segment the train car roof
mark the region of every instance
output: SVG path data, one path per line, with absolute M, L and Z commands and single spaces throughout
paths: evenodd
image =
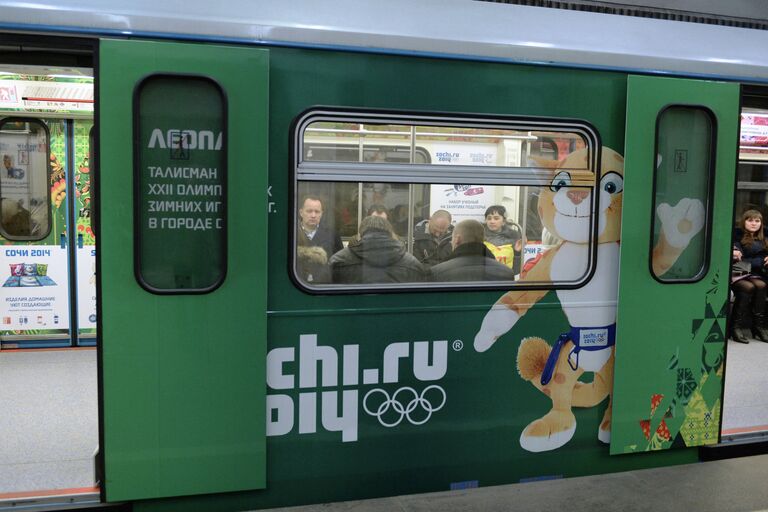
M 339 49 L 345 50 L 571 66 L 659 74 L 768 82 L 768 31 L 693 23 L 464 0 L 388 0 L 384 2 L 369 0 L 228 0 L 224 2 L 125 0 L 58 0 L 54 3 L 0 1 L 0 29 L 10 31 L 127 37 L 143 37 Z

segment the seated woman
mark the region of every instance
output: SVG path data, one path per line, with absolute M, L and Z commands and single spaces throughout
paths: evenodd
M 382 217 L 368 216 L 362 220 L 359 230 L 359 239 L 351 241 L 347 247 L 336 253 L 329 259 L 333 283 L 357 284 L 362 283 L 396 283 L 425 281 L 425 272 L 423 266 L 414 256 L 407 252 L 405 245 L 397 238 L 389 222 Z
M 513 229 L 507 222 L 505 206 L 500 205 L 494 205 L 487 208 L 485 212 L 485 244 L 497 260 L 513 270 L 516 275 L 520 272 L 520 252 L 522 248 L 522 239 L 521 232 L 517 229 Z
M 765 237 L 761 212 L 755 210 L 748 210 L 741 217 L 740 228 L 736 229 L 733 247 L 733 257 L 734 261 L 746 263 L 747 273 L 742 276 L 734 275 L 731 287 L 735 295 L 733 323 L 733 340 L 742 343 L 749 343 L 749 339 L 753 336 L 761 341 L 768 342 L 768 329 L 765 322 L 765 306 L 767 286 L 766 282 L 768 261 L 768 242 Z M 750 311 L 751 313 L 751 333 L 750 330 Z

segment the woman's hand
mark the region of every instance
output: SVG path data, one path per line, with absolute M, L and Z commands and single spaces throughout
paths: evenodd
M 732 257 L 735 261 L 741 261 L 742 257 L 742 253 L 738 250 L 733 248 Z M 768 260 L 768 257 L 766 257 L 766 260 Z
M 763 266 L 768 266 L 768 256 L 766 256 L 763 261 Z

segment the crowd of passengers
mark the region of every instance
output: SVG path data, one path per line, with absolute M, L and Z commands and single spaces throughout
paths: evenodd
M 297 234 L 297 270 L 302 280 L 315 284 L 329 283 L 347 284 L 479 281 L 513 281 L 520 265 L 521 233 L 507 223 L 505 207 L 498 205 L 490 206 L 485 213 L 486 224 L 473 220 L 465 220 L 453 225 L 450 213 L 444 210 L 435 211 L 430 217 L 414 226 L 412 252 L 408 251 L 406 242 L 396 235 L 388 219 L 388 210 L 380 205 L 372 206 L 360 224 L 357 235 L 344 247 L 339 236 L 320 222 L 324 212 L 322 200 L 314 196 L 306 196 L 299 205 Z

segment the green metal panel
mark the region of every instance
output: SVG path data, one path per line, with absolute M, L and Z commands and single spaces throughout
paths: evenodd
M 103 438 L 106 496 L 109 501 L 255 489 L 265 486 L 266 226 L 268 86 L 268 51 L 219 46 L 107 40 L 101 42 L 99 56 L 100 262 L 103 404 Z M 134 275 L 133 170 L 133 96 L 135 86 L 145 77 L 155 73 L 206 76 L 219 83 L 227 98 L 228 221 L 227 274 L 222 286 L 209 294 L 155 295 L 141 288 Z
M 625 157 L 625 183 L 620 266 L 620 279 L 611 453 L 615 454 L 717 443 L 719 432 L 728 287 L 732 207 L 739 108 L 739 86 L 735 84 L 633 76 L 628 79 Z M 667 245 L 656 252 L 656 262 L 661 252 L 669 256 L 663 270 L 657 270 L 660 280 L 655 279 L 650 268 L 651 248 L 663 246 L 659 210 L 653 211 L 654 193 L 658 204 L 666 203 L 673 207 L 683 204 L 691 213 L 697 208 L 691 204 L 701 180 L 693 168 L 704 166 L 713 155 L 714 174 L 708 199 L 701 202 L 711 215 L 711 230 L 705 225 L 687 244 L 676 249 Z M 714 155 L 692 143 L 698 134 L 683 122 L 673 132 L 664 132 L 657 144 L 657 117 L 671 105 L 700 106 L 710 111 L 716 137 Z M 663 282 L 666 278 L 696 274 L 688 270 L 701 262 L 691 251 L 708 250 L 709 264 L 702 278 L 695 282 Z M 661 175 L 672 165 L 676 165 L 665 182 L 671 185 L 664 194 L 665 179 L 659 178 L 654 189 L 654 168 Z M 705 242 L 709 231 L 709 247 Z

